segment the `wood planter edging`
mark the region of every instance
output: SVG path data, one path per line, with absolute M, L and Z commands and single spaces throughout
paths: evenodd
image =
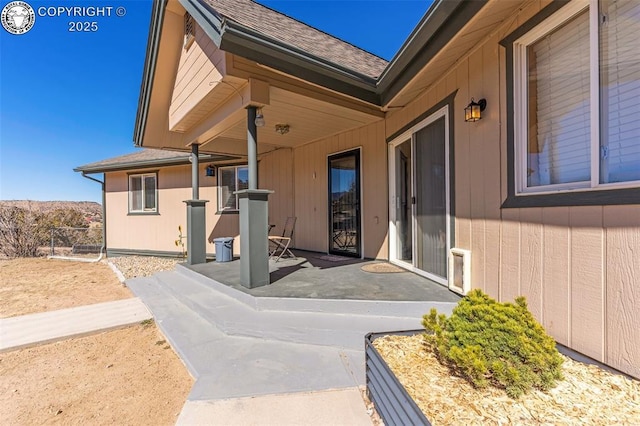
M 387 426 L 398 425 L 432 425 L 396 377 L 375 347 L 373 346 L 373 342 L 376 338 L 389 335 L 413 335 L 426 332 L 423 330 L 374 333 L 369 333 L 365 337 L 366 381 L 366 387 L 369 398 L 374 405 L 379 415 Z

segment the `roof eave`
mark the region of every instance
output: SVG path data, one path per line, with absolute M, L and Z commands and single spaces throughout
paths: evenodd
M 327 88 L 372 104 L 379 105 L 380 100 L 376 90 L 377 79 L 363 74 L 317 56 L 313 55 L 282 42 L 266 36 L 234 21 L 226 20 L 223 25 L 220 49 L 256 62 L 263 65 Z
M 133 137 L 134 146 L 143 147 L 144 132 L 147 120 L 150 100 L 153 87 L 153 78 L 156 66 L 162 26 L 164 19 L 164 13 L 168 0 L 153 0 L 151 22 L 148 39 L 139 98 Z
M 98 173 L 121 171 L 146 168 L 172 166 L 190 164 L 190 156 L 183 156 L 185 157 L 147 160 L 132 161 L 112 164 L 91 166 L 92 165 L 80 166 L 73 169 L 75 172 L 79 172 L 91 174 Z M 199 155 L 199 162 L 229 161 L 237 158 L 231 156 L 211 155 Z
M 305 80 L 373 104 L 379 104 L 379 98 L 376 93 L 376 87 L 377 79 L 363 74 L 296 48 L 290 45 L 266 36 L 244 25 L 220 16 L 211 6 L 198 0 L 179 0 L 181 5 L 191 14 L 205 32 L 220 49 Z
M 401 90 L 407 84 L 415 77 L 476 14 L 487 4 L 489 0 L 438 0 L 430 8 L 384 71 L 381 75 L 378 84 L 378 93 L 381 99 L 381 105 L 386 106 Z

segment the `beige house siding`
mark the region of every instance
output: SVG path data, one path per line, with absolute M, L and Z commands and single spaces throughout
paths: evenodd
M 274 151 L 268 154 L 261 156 L 258 166 L 258 186 L 262 189 L 267 189 L 275 192 L 269 196 L 269 210 L 268 223 L 275 226 L 271 233 L 274 235 L 281 235 L 283 230 L 286 219 L 290 216 L 294 216 L 293 171 L 294 167 L 293 160 L 293 153 L 291 149 L 283 148 Z M 294 247 L 297 229 L 294 235 Z
M 506 106 L 505 52 L 497 43 L 549 2 L 534 2 L 459 61 L 457 65 L 403 109 L 390 112 L 386 120 L 386 137 L 392 135 L 457 89 L 453 110 L 455 122 L 455 235 L 454 246 L 472 250 L 472 287 L 482 289 L 500 300 L 511 300 L 520 295 L 526 296 L 531 310 L 536 317 L 559 342 L 635 376 L 640 377 L 640 244 L 640 205 L 501 209 L 501 203 L 507 197 Z M 476 123 L 464 123 L 462 110 L 472 98 L 487 98 L 488 105 L 482 120 Z
M 181 133 L 170 132 L 168 111 L 171 103 L 173 84 L 155 84 L 152 93 L 153 102 L 149 102 L 149 109 L 144 133 L 145 141 L 153 141 L 155 146 L 160 147 L 183 145 Z M 184 33 L 184 15 L 167 10 L 163 24 L 163 36 L 159 45 L 157 63 L 155 71 L 154 80 L 161 81 L 174 81 L 181 52 L 183 38 L 179 35 Z M 153 145 L 149 143 L 144 146 Z
M 178 234 L 178 225 L 182 225 L 183 235 L 187 234 L 186 205 L 183 201 L 192 198 L 191 179 L 191 165 L 182 166 L 160 167 L 132 171 L 110 172 L 106 173 L 107 245 L 110 250 L 119 249 L 144 251 L 175 252 L 179 251 L 174 242 Z M 284 149 L 263 156 L 260 161 L 259 176 L 261 187 L 275 191 L 269 198 L 269 222 L 276 225 L 275 231 L 280 233 L 287 217 L 293 214 L 292 150 Z M 200 198 L 209 201 L 206 206 L 207 247 L 205 252 L 215 254 L 214 237 L 234 237 L 234 254 L 240 254 L 239 229 L 239 215 L 234 213 L 226 214 L 218 214 L 217 188 L 217 177 L 206 177 L 205 172 L 206 165 L 200 165 Z M 157 171 L 158 197 L 158 214 L 128 214 L 128 175 L 149 171 Z
M 363 257 L 387 259 L 388 255 L 387 239 L 388 221 L 387 190 L 388 186 L 386 148 L 384 137 L 384 120 L 294 149 L 294 183 L 295 213 L 298 218 L 296 229 L 296 247 L 325 253 L 329 250 L 328 235 L 328 155 L 360 148 L 361 162 L 362 228 Z
M 107 245 L 108 249 L 119 249 L 151 251 L 168 251 L 175 252 L 179 251 L 174 242 L 178 235 L 178 225 L 182 226 L 183 234 L 186 234 L 186 205 L 182 201 L 192 199 L 190 166 L 174 166 L 168 167 L 106 173 L 106 189 Z M 158 197 L 157 198 L 158 214 L 128 214 L 128 175 L 157 170 Z M 215 225 L 215 219 L 211 209 L 215 204 L 217 188 L 215 178 L 205 176 L 203 165 L 200 176 L 200 198 L 210 200 L 207 206 L 207 229 L 211 230 Z M 207 253 L 214 253 L 213 244 L 207 244 Z
M 222 79 L 225 73 L 225 53 L 217 48 L 214 43 L 198 25 L 195 23 L 195 41 L 187 48 L 182 48 L 175 80 L 169 111 L 169 124 L 171 130 L 184 131 L 199 119 L 203 117 L 204 111 L 199 114 L 188 114 L 212 92 L 214 88 Z

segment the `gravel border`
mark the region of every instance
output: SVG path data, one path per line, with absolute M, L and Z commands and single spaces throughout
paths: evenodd
M 122 282 L 127 279 L 151 276 L 158 272 L 165 271 L 170 271 L 174 269 L 176 264 L 180 263 L 181 259 L 173 258 L 165 258 L 149 256 L 123 256 L 121 257 L 113 257 L 108 259 L 108 263 Z

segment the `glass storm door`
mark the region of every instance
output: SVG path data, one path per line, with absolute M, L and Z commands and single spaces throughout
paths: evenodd
M 408 131 L 390 144 L 389 152 L 390 182 L 390 257 L 391 261 L 442 284 L 447 284 L 447 258 L 450 245 L 449 198 L 448 112 L 448 107 L 445 107 Z
M 360 257 L 361 253 L 360 244 L 361 236 L 360 213 L 360 150 L 356 150 L 330 156 L 328 160 L 329 176 L 329 252 L 333 254 Z

